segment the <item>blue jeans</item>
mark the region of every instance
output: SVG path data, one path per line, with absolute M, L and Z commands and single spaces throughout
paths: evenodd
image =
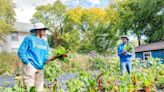
M 126 75 L 126 69 L 129 75 L 130 74 L 132 69 L 132 62 L 131 61 L 128 61 L 124 62 L 120 62 L 120 69 L 123 76 Z

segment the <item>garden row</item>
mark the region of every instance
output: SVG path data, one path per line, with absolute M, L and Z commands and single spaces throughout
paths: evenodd
M 99 92 L 97 91 L 104 92 L 157 92 L 157 90 L 162 90 L 164 87 L 164 65 L 160 63 L 160 60 L 151 58 L 147 61 L 143 61 L 139 59 L 134 59 L 133 62 L 133 71 L 130 75 L 122 76 L 121 75 L 119 67 L 119 59 L 115 56 L 106 56 L 94 54 L 85 55 L 73 53 L 69 55 L 69 62 L 61 62 L 57 60 L 54 61 L 50 63 L 45 66 L 45 76 L 46 80 L 48 80 L 51 85 L 52 86 L 45 86 L 46 91 L 47 90 L 53 90 L 53 92 L 66 92 L 64 91 L 71 92 Z M 61 75 L 66 75 L 66 77 L 68 77 L 67 74 L 71 75 L 72 73 L 73 75 L 74 76 L 70 78 L 66 78 L 67 79 L 63 82 L 60 81 Z M 20 88 L 19 81 L 16 87 L 14 87 L 15 92 L 24 92 L 24 89 Z

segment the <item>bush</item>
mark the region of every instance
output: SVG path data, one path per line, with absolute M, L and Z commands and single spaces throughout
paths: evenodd
M 0 53 L 0 74 L 7 73 L 14 73 L 16 69 L 17 61 L 18 59 L 16 53 L 7 53 L 4 52 Z

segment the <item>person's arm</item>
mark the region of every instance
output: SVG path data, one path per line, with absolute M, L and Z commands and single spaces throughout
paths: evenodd
M 28 64 L 29 62 L 28 58 L 27 57 L 26 53 L 29 47 L 29 40 L 27 36 L 23 41 L 21 45 L 18 50 L 18 55 L 21 59 L 24 64 Z
M 132 52 L 128 52 L 127 55 L 132 56 L 135 54 Z
M 119 56 L 124 54 L 125 52 L 124 53 L 124 49 L 121 48 L 121 45 L 119 45 L 117 49 L 117 52 Z
M 49 61 L 49 46 L 48 42 L 45 42 L 46 44 L 47 49 L 46 49 L 45 53 L 44 62 L 45 63 Z
M 58 57 L 55 56 L 48 59 L 45 64 L 49 63 L 49 62 L 53 61 L 58 58 L 68 57 L 67 56 L 65 53 L 64 55 L 62 55 Z
M 48 43 L 46 43 L 47 47 L 47 50 L 45 52 L 45 58 L 44 61 L 46 65 L 48 63 L 55 60 L 56 58 L 57 57 L 53 57 L 49 58 L 49 48 L 50 48 Z
M 56 59 L 56 57 L 51 57 L 53 58 L 49 58 L 46 62 L 45 64 L 46 64 Z

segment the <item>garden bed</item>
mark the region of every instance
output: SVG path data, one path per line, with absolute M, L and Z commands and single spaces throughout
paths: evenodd
M 152 58 L 147 61 L 143 61 L 136 59 L 133 62 L 133 71 L 131 75 L 121 76 L 119 68 L 119 62 L 118 58 L 114 57 L 100 56 L 102 55 L 95 56 L 72 54 L 70 61 L 65 63 L 56 61 L 52 62 L 45 66 L 45 80 L 46 78 L 45 86 L 46 90 L 51 90 L 55 87 L 58 92 L 78 92 L 76 91 L 85 92 L 95 92 L 99 91 L 106 92 L 115 92 L 113 91 L 120 92 L 140 92 L 145 91 L 146 88 L 150 89 L 153 91 L 158 92 L 162 92 L 164 81 L 164 71 L 163 73 L 164 65 L 160 64 L 160 60 L 158 59 L 154 59 Z M 11 82 L 15 85 L 15 80 L 14 79 L 14 84 L 11 80 L 10 84 Z M 10 81 L 11 76 L 8 80 Z M 57 80 L 55 83 L 55 79 Z M 8 87 L 12 87 L 14 86 L 10 86 Z

